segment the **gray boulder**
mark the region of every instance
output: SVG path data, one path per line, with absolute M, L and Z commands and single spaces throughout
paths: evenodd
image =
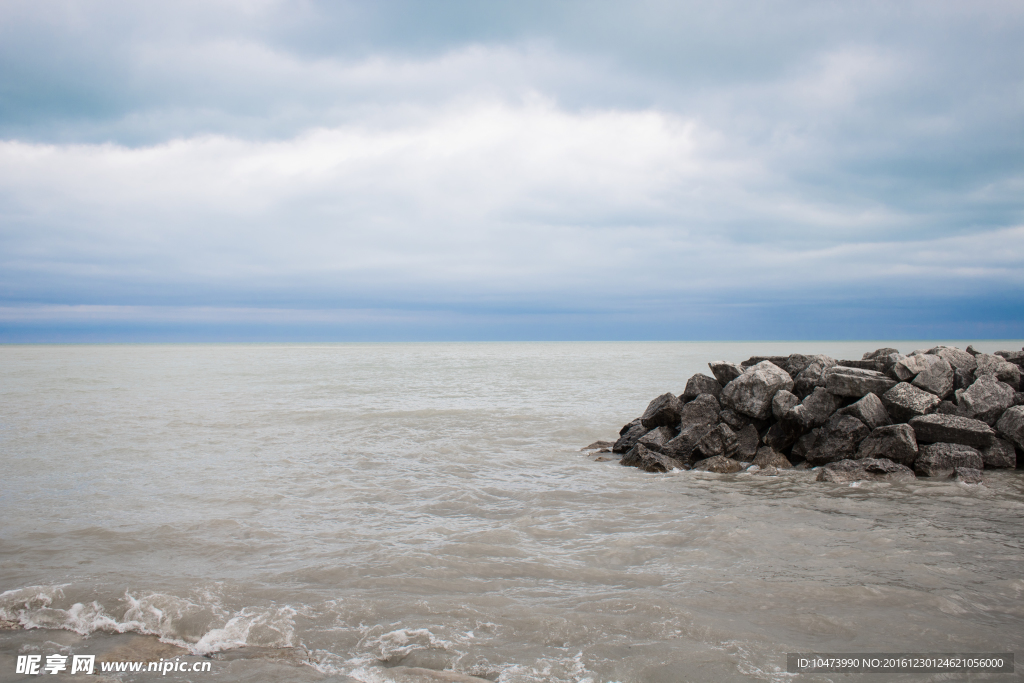
M 758 450 L 756 456 L 751 463 L 763 469 L 771 467 L 786 469 L 792 468 L 790 461 L 781 453 L 769 447 L 763 447 Z
M 929 350 L 929 353 L 936 355 L 945 360 L 955 369 L 965 370 L 972 373 L 977 366 L 977 362 L 974 356 L 955 347 L 950 347 L 940 346 Z
M 651 430 L 645 434 L 638 440 L 638 444 L 642 444 L 651 450 L 662 451 L 667 443 L 677 436 L 677 431 L 672 427 L 664 426 L 660 426 Z
M 930 363 L 942 359 L 928 354 L 919 353 L 902 357 L 891 369 L 891 373 L 901 381 L 910 381 L 918 374 L 928 368 Z
M 951 394 L 954 386 L 954 374 L 953 367 L 945 360 L 937 356 L 926 355 L 921 358 L 933 359 L 927 363 L 927 367 L 923 370 L 913 379 L 912 384 L 917 387 L 943 398 Z
M 740 365 L 745 369 L 746 369 L 765 361 L 769 361 L 778 367 L 784 369 L 784 367 L 788 362 L 788 356 L 781 356 L 773 355 L 771 356 L 751 356 L 748 360 L 742 361 Z
M 759 436 L 756 428 L 752 424 L 748 424 L 736 433 L 736 439 L 735 450 L 732 457 L 740 461 L 751 461 L 756 455 L 759 443 Z
M 804 430 L 822 426 L 836 411 L 840 404 L 837 398 L 822 387 L 815 387 L 813 391 L 802 400 L 799 405 L 793 407 L 784 418 L 797 422 Z
M 716 361 L 708 364 L 715 378 L 723 387 L 733 380 L 740 376 L 745 369 L 740 365 L 723 361 Z
M 951 415 L 931 414 L 912 418 L 908 423 L 914 430 L 918 443 L 955 443 L 980 448 L 990 445 L 995 437 L 995 432 L 990 426 L 979 420 Z
M 982 470 L 978 469 L 965 467 L 955 467 L 951 476 L 951 480 L 966 484 L 983 484 Z
M 763 361 L 750 367 L 741 375 L 724 387 L 721 396 L 721 403 L 726 407 L 753 418 L 764 419 L 770 415 L 774 394 L 780 390 L 792 390 L 794 381 L 786 372 L 770 361 Z
M 899 354 L 898 349 L 887 347 L 864 353 L 861 360 L 872 360 L 884 358 L 894 354 Z
M 835 366 L 837 362 L 836 360 L 826 356 L 816 356 L 814 360 L 794 378 L 794 388 L 792 391 L 797 395 L 801 397 L 808 395 L 817 386 L 825 387 L 824 375 L 825 369 Z
M 821 429 L 813 448 L 806 454 L 806 459 L 810 464 L 815 466 L 850 458 L 855 457 L 859 444 L 869 435 L 871 430 L 861 421 L 851 416 L 837 414 L 832 417 Z
M 935 414 L 954 415 L 960 414 L 960 410 L 956 404 L 948 400 L 944 400 L 939 403 L 934 412 Z
M 784 419 L 772 424 L 765 434 L 763 440 L 766 445 L 777 450 L 783 450 L 794 444 L 799 437 L 806 431 L 800 424 L 793 420 L 788 419 Z
M 721 411 L 719 415 L 720 421 L 729 425 L 733 430 L 738 432 L 747 426 L 752 424 L 752 419 L 748 417 L 730 409 L 726 409 Z
M 994 425 L 1005 410 L 1012 406 L 1014 397 L 1014 391 L 1010 386 L 998 380 L 995 375 L 986 374 L 981 376 L 972 384 L 968 388 L 957 393 L 958 414 L 967 417 L 983 421 L 990 425 Z
M 640 438 L 646 434 L 650 430 L 643 426 L 639 418 L 624 426 L 620 433 L 620 437 L 612 447 L 612 451 L 616 453 L 626 453 L 638 443 Z
M 901 382 L 890 389 L 881 396 L 882 401 L 893 420 L 897 422 L 906 422 L 914 417 L 927 414 L 933 411 L 942 400 L 933 394 L 922 390 L 906 382 Z
M 975 381 L 975 377 L 973 371 L 958 368 L 954 368 L 954 392 L 968 388 Z
M 1024 368 L 1024 350 L 1019 351 L 996 351 L 994 355 L 999 356 L 1019 367 Z
M 996 429 L 1000 435 L 1011 442 L 1018 448 L 1024 450 L 1024 406 L 1017 405 L 1007 409 L 996 424 Z
M 776 420 L 781 420 L 790 409 L 800 404 L 800 399 L 794 394 L 786 390 L 779 390 L 774 396 L 772 402 L 772 414 Z
M 1024 405 L 1024 392 L 1018 391 L 1014 393 L 1013 406 Z
M 919 453 L 914 429 L 906 424 L 878 426 L 859 445 L 856 456 L 857 459 L 872 458 L 885 458 L 897 463 L 908 466 L 912 466 L 917 458 Z
M 709 458 L 718 455 L 722 455 L 726 457 L 731 457 L 736 447 L 737 438 L 734 432 L 725 424 L 719 423 L 702 437 L 696 445 L 696 453 L 705 458 Z
M 919 476 L 938 477 L 949 477 L 955 467 L 967 467 L 981 470 L 983 466 L 983 459 L 981 453 L 975 448 L 961 444 L 945 443 L 935 443 L 919 445 L 919 455 L 914 465 L 915 470 Z
M 883 458 L 869 458 L 857 460 L 843 460 L 827 464 L 818 472 L 817 481 L 821 482 L 842 483 L 851 483 L 857 481 L 913 482 L 916 478 L 914 472 L 905 466 Z
M 685 464 L 661 452 L 649 449 L 642 444 L 638 444 L 624 455 L 620 461 L 622 465 L 637 467 L 648 472 L 667 472 L 673 469 L 683 469 Z
M 1016 468 L 1016 453 L 1013 444 L 1006 440 L 996 438 L 991 445 L 981 449 L 984 466 L 988 468 Z
M 679 435 L 672 439 L 663 446 L 661 451 L 667 455 L 683 462 L 691 462 L 694 457 L 698 443 L 709 433 L 715 429 L 715 423 L 695 423 L 684 426 Z
M 979 354 L 976 358 L 978 366 L 974 373 L 976 378 L 985 375 L 995 375 L 998 380 L 1006 383 L 1016 390 L 1020 388 L 1020 378 L 1021 368 L 1007 361 L 1003 358 L 995 355 L 985 354 Z
M 826 389 L 834 395 L 859 398 L 869 393 L 883 394 L 897 383 L 884 374 L 875 370 L 853 368 L 836 365 L 823 371 L 823 377 Z
M 816 428 L 800 437 L 794 444 L 791 450 L 791 458 L 797 461 L 802 461 L 806 459 L 807 454 L 812 450 L 820 432 L 820 428 Z
M 652 400 L 641 417 L 641 422 L 644 427 L 651 429 L 661 426 L 669 425 L 673 426 L 679 423 L 682 404 L 678 397 L 671 393 L 666 393 Z
M 716 424 L 719 420 L 720 405 L 716 397 L 710 394 L 701 394 L 689 402 L 683 405 L 680 411 L 679 422 L 684 429 L 687 425 L 701 424 Z
M 864 422 L 869 428 L 874 429 L 880 426 L 891 424 L 890 416 L 880 398 L 876 394 L 870 393 L 854 403 L 839 410 L 840 414 L 850 415 Z
M 722 386 L 715 378 L 699 373 L 692 376 L 687 382 L 683 393 L 679 398 L 684 402 L 689 402 L 701 394 L 711 394 L 717 398 L 721 394 Z
M 696 471 L 703 471 L 719 473 L 734 473 L 742 471 L 744 467 L 740 462 L 718 455 L 699 461 L 693 465 L 692 469 Z

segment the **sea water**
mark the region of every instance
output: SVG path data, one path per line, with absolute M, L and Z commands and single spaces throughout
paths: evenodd
M 777 477 L 680 472 L 653 475 L 579 452 L 594 439 L 611 440 L 661 392 L 681 393 L 687 379 L 716 359 L 738 362 L 754 354 L 823 353 L 847 359 L 886 345 L 907 352 L 936 342 L 480 343 L 253 345 L 52 345 L 0 347 L 0 620 L 0 680 L 37 680 L 14 672 L 17 656 L 92 653 L 104 660 L 211 662 L 205 673 L 106 674 L 107 680 L 390 681 L 419 670 L 444 670 L 496 681 L 787 681 L 787 652 L 1024 652 L 1024 475 L 1018 471 L 986 471 L 984 487 L 941 481 L 839 485 L 814 482 L 814 472 L 788 471 Z M 980 350 L 1020 349 L 1018 341 L 974 343 Z M 945 675 L 905 674 L 904 680 L 947 680 Z M 836 676 L 804 675 L 799 680 L 835 680 Z

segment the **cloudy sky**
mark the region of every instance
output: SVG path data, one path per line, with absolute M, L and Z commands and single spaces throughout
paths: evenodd
M 144 340 L 1024 338 L 1024 2 L 917 2 L 601 2 L 175 0 L 171 2 L 5 0 L 0 7 L 0 341 Z

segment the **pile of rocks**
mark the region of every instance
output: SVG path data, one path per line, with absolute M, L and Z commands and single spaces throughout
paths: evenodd
M 777 474 L 779 468 L 821 466 L 817 480 L 840 482 L 860 480 L 908 481 L 918 476 L 952 477 L 968 482 L 980 482 L 982 468 L 1016 468 L 1017 452 L 1024 449 L 1024 394 L 1020 390 L 1024 351 L 987 353 L 941 346 L 904 355 L 889 347 L 866 353 L 861 360 L 837 360 L 824 355 L 755 356 L 737 365 L 723 361 L 708 363 L 713 375 L 697 374 L 689 379 L 681 396 L 667 393 L 652 400 L 642 416 L 625 425 L 610 450 L 622 454 L 621 463 L 653 472 L 688 469 L 725 473 L 747 470 L 760 474 Z

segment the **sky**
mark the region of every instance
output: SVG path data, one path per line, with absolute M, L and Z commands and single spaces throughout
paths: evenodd
M 177 341 L 1024 339 L 1024 2 L 876 2 L 446 1 L 178 0 L 170 2 L 4 0 L 0 7 L 0 342 Z

